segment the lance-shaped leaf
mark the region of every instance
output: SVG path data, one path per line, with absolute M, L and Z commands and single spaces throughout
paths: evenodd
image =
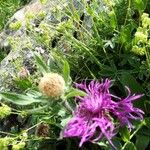
M 1 98 L 7 101 L 20 105 L 28 105 L 36 102 L 37 103 L 44 101 L 40 98 L 41 99 L 37 98 L 33 98 L 33 97 L 21 94 L 12 93 L 8 92 L 1 92 L 0 94 Z
M 66 99 L 77 96 L 85 96 L 86 94 L 86 93 L 80 90 L 76 89 L 72 89 L 65 97 L 66 97 Z
M 45 73 L 49 72 L 50 70 L 47 66 L 46 61 L 45 63 L 41 55 L 35 52 L 34 53 L 34 57 L 36 62 L 36 66 L 37 65 L 41 72 L 42 73 L 44 74 Z
M 66 83 L 68 83 L 70 79 L 70 67 L 67 61 L 65 59 L 63 69 L 63 76 Z

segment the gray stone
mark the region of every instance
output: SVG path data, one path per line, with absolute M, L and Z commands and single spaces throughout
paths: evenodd
M 59 1 L 55 0 L 48 0 L 46 4 L 40 4 L 42 3 L 38 0 L 33 0 L 31 3 L 26 6 L 15 13 L 10 19 L 6 25 L 4 29 L 0 34 L 0 54 L 4 53 L 7 55 L 0 63 L 0 90 L 7 90 L 10 84 L 11 86 L 13 79 L 13 78 L 17 76 L 18 73 L 22 67 L 27 67 L 25 68 L 29 69 L 30 74 L 32 74 L 35 66 L 33 64 L 33 55 L 32 50 L 34 49 L 38 52 L 44 55 L 45 51 L 45 49 L 40 46 L 35 40 L 34 37 L 32 40 L 32 35 L 27 33 L 26 19 L 26 15 L 30 14 L 36 18 L 38 15 L 40 11 L 45 11 L 46 15 L 43 20 L 45 20 L 43 22 L 49 22 L 49 21 L 54 23 L 57 20 L 51 14 L 51 9 L 55 6 L 59 7 Z M 13 30 L 10 28 L 10 24 L 18 22 L 18 21 L 21 22 L 21 27 L 17 30 Z M 31 19 L 30 23 L 34 26 L 36 26 L 36 19 Z M 37 27 L 36 29 L 35 27 L 35 32 L 37 32 L 42 31 Z M 13 45 L 10 41 L 10 39 L 14 42 L 15 46 L 11 46 Z M 26 46 L 29 44 L 33 45 L 32 46 L 31 50 L 30 46 Z M 41 20 L 39 24 L 42 22 Z
M 44 56 L 45 59 L 48 59 L 48 47 L 55 45 L 55 40 L 60 39 L 61 35 L 56 32 L 55 29 L 48 27 L 54 25 L 68 20 L 68 16 L 62 13 L 66 4 L 72 9 L 72 5 L 68 4 L 72 0 L 48 0 L 46 4 L 41 4 L 39 0 L 34 0 L 26 6 L 15 13 L 10 19 L 6 25 L 4 29 L 0 34 L 0 54 L 5 52 L 7 56 L 0 62 L 0 90 L 8 90 L 9 85 L 13 84 L 13 78 L 17 76 L 23 66 L 28 70 L 31 75 L 36 71 L 35 66 L 33 62 L 33 51 L 37 51 L 39 53 Z M 73 0 L 73 4 L 75 8 L 81 15 L 85 12 L 85 17 L 83 23 L 86 29 L 90 32 L 90 28 L 92 27 L 92 22 L 90 17 L 86 13 L 84 7 L 81 3 L 81 0 Z M 64 43 L 64 39 L 62 39 L 58 42 L 60 50 L 65 52 L 72 48 L 70 46 L 68 43 Z M 21 22 L 21 26 L 17 31 L 9 27 L 13 24 L 14 25 L 18 23 L 17 29 Z M 97 11 L 101 11 L 100 7 Z M 50 40 L 53 42 L 50 44 Z M 104 5 L 100 4 L 102 7 Z M 58 10 L 61 9 L 61 11 Z

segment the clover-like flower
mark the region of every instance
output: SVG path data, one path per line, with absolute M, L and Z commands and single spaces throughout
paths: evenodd
M 114 146 L 111 140 L 113 136 L 117 133 L 116 130 L 118 127 L 116 123 L 115 125 L 115 121 L 119 121 L 120 125 L 120 126 L 127 125 L 130 129 L 133 127 L 130 121 L 130 120 L 135 119 L 143 119 L 143 116 L 144 112 L 138 108 L 134 108 L 132 102 L 137 99 L 141 97 L 142 95 L 136 95 L 131 96 L 129 88 L 128 90 L 129 94 L 126 98 L 122 99 L 110 93 L 109 89 L 111 85 L 111 81 L 107 79 L 104 82 L 100 83 L 97 81 L 91 81 L 89 85 L 87 86 L 85 82 L 81 84 L 77 84 L 77 87 L 83 90 L 87 93 L 87 95 L 83 97 L 78 97 L 79 101 L 78 105 L 74 113 L 73 117 L 66 126 L 63 132 L 63 136 L 66 137 L 79 137 L 81 140 L 79 146 L 81 147 L 83 143 L 87 141 L 96 142 L 103 138 L 106 138 L 113 147 L 115 147 Z M 118 100 L 114 101 L 114 98 Z

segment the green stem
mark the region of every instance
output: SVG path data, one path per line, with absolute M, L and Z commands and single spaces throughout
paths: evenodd
M 25 112 L 29 113 L 27 114 L 32 114 L 40 111 L 41 110 L 42 110 L 49 107 L 49 105 L 47 103 L 45 106 L 33 109 L 25 110 Z
M 71 38 L 73 42 L 76 43 L 79 48 L 81 48 L 82 47 L 93 59 L 98 66 L 99 66 L 102 70 L 103 66 L 98 59 L 94 56 L 92 52 L 91 51 L 93 50 L 91 50 L 85 46 L 85 44 L 80 41 L 79 41 L 73 37 L 66 33 L 66 37 L 67 35 L 70 40 Z
M 142 121 L 135 131 L 131 134 L 130 139 L 131 140 L 136 133 L 141 129 L 144 124 Z
M 40 124 L 44 122 L 42 121 L 40 121 L 40 122 L 29 128 L 24 131 L 27 132 L 32 129 L 39 125 Z
M 16 135 L 11 133 L 0 131 L 1 134 L 5 134 L 13 136 L 14 136 Z
M 62 103 L 61 104 L 72 114 L 73 114 L 73 110 L 67 100 L 63 97 L 62 99 L 63 99 Z
M 129 10 L 130 11 L 131 4 L 131 0 L 128 0 L 128 5 L 127 12 L 125 18 L 125 20 L 123 26 L 124 28 L 127 22 L 128 16 L 130 14 Z M 122 43 L 119 50 L 119 57 L 120 57 L 122 46 L 123 48 L 123 43 Z

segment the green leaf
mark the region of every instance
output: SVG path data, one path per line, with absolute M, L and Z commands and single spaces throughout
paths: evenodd
M 144 90 L 141 86 L 131 74 L 124 72 L 123 71 L 121 78 L 120 79 L 121 83 L 125 86 L 129 86 L 127 87 L 131 88 L 132 91 L 138 93 L 143 93 L 144 91 Z
M 149 117 L 145 118 L 144 122 L 145 120 L 145 124 L 150 130 L 150 117 Z
M 137 149 L 138 150 L 145 150 L 148 145 L 150 141 L 150 137 L 149 136 L 141 135 L 137 135 L 136 145 Z
M 135 145 L 131 142 L 127 142 L 127 144 L 126 142 L 122 149 L 123 150 L 136 150 L 136 149 Z
M 65 97 L 67 98 L 65 99 L 68 99 L 72 97 L 79 96 L 85 96 L 86 94 L 86 93 L 80 90 L 76 89 L 72 89 Z
M 124 142 L 128 142 L 130 139 L 130 133 L 127 127 L 123 127 L 125 128 L 120 128 L 119 131 L 120 134 L 122 139 Z
M 116 16 L 114 11 L 111 11 L 109 14 L 110 19 L 110 23 L 114 30 L 116 28 L 117 24 Z
M 39 102 L 38 103 L 42 101 L 42 99 L 36 99 L 32 97 L 26 95 L 13 93 L 7 92 L 1 92 L 0 95 L 3 99 L 16 104 L 21 105 L 27 105 L 31 104 L 35 102 Z
M 99 74 L 102 76 L 110 76 L 115 75 L 117 70 L 115 68 L 105 65 L 103 65 L 103 69 L 102 67 L 101 71 L 99 71 Z
M 67 61 L 65 59 L 63 69 L 63 74 L 65 82 L 68 83 L 70 78 L 70 67 Z
M 150 137 L 150 129 L 146 127 L 142 127 L 144 128 L 140 128 L 142 129 L 137 132 L 141 135 L 142 135 Z
M 121 141 L 121 139 L 117 137 L 116 137 L 112 139 L 112 142 L 117 149 L 117 150 L 121 150 L 122 146 Z M 115 149 L 110 145 L 109 145 L 111 150 Z
M 67 116 L 69 117 L 63 118 L 61 119 L 61 123 L 60 123 L 62 127 L 65 127 L 68 122 L 72 119 L 72 116 Z
M 25 94 L 30 97 L 38 98 L 42 96 L 42 93 L 39 92 L 34 90 L 30 90 Z
M 45 74 L 43 73 L 46 73 L 50 71 L 49 68 L 48 68 L 46 63 L 44 62 L 42 57 L 39 53 L 35 52 L 34 53 L 34 58 L 36 62 L 36 64 L 41 72 L 41 73 Z
M 132 93 L 141 94 L 145 93 L 144 92 L 144 89 L 142 87 L 136 80 L 132 75 L 126 72 L 123 72 L 120 78 L 120 81 L 124 87 L 127 86 L 130 88 Z M 143 97 L 139 100 L 134 102 L 136 106 L 137 107 L 138 107 L 144 110 L 145 109 L 144 104 L 145 97 Z
M 146 0 L 134 0 L 134 4 L 137 10 L 142 11 L 146 8 L 146 4 L 145 6 L 146 2 Z
M 131 41 L 131 34 L 132 28 L 133 28 L 131 24 L 129 24 L 127 25 L 122 27 L 120 33 L 120 38 L 119 36 L 121 43 L 124 43 L 129 44 Z
M 25 90 L 32 87 L 32 84 L 30 80 L 28 79 L 20 79 L 16 78 L 14 81 L 17 86 L 18 87 L 23 90 Z

